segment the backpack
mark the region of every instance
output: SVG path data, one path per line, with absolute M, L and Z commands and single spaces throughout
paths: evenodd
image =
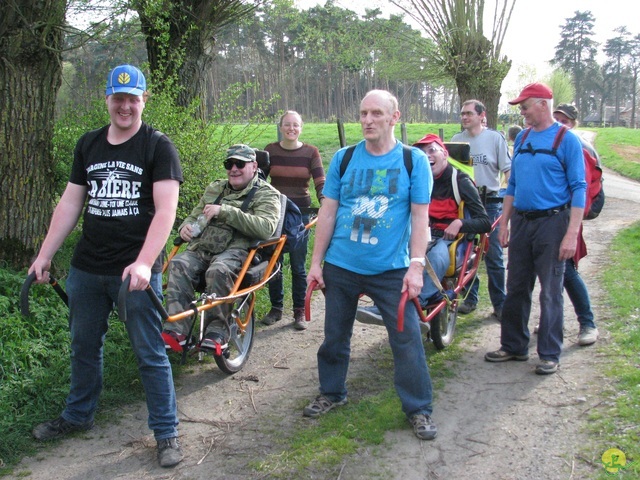
M 578 136 L 582 146 L 583 156 L 585 164 L 585 177 L 587 184 L 584 219 L 589 220 L 596 218 L 600 214 L 605 202 L 605 196 L 603 188 L 602 168 L 595 152 L 585 146 L 585 142 Z M 551 150 L 545 149 L 532 149 L 529 145 L 529 149 L 523 149 L 522 146 L 529 133 L 532 128 L 527 128 L 524 132 L 520 143 L 520 147 L 517 151 L 516 154 L 522 151 L 533 154 L 538 153 L 544 153 L 552 155 L 560 160 L 557 154 L 557 150 L 568 128 L 563 124 L 558 131 L 554 140 Z
M 302 214 L 298 206 L 293 201 L 286 197 L 286 206 L 284 220 L 282 229 L 282 233 L 286 235 L 286 242 L 283 250 L 285 253 L 289 253 L 299 248 L 308 237 L 309 233 L 303 221 Z
M 584 219 L 587 220 L 595 219 L 601 212 L 605 202 L 605 195 L 603 187 L 602 169 L 596 153 L 589 148 L 586 148 L 583 143 L 583 153 L 585 161 L 585 165 L 587 185 L 587 190 Z

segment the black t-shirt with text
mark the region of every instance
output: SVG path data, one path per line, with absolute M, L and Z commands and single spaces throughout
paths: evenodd
M 152 157 L 148 149 L 154 130 L 143 122 L 139 131 L 129 140 L 119 145 L 111 145 L 107 140 L 108 126 L 87 133 L 80 138 L 74 152 L 74 161 L 70 177 L 70 183 L 86 186 L 88 195 L 83 218 L 82 236 L 76 247 L 71 263 L 74 267 L 92 274 L 121 275 L 124 268 L 135 261 L 142 247 L 155 212 L 153 197 L 153 182 L 170 179 L 182 182 L 182 173 L 178 153 L 172 142 L 164 134 L 158 139 Z M 152 271 L 160 271 L 162 262 L 159 258 Z

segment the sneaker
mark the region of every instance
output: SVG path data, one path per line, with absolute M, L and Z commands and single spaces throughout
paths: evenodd
M 94 427 L 94 423 L 93 421 L 83 424 L 75 424 L 68 421 L 61 416 L 57 418 L 40 424 L 35 427 L 32 432 L 34 438 L 40 441 L 47 441 L 59 438 L 73 432 L 88 431 Z
M 462 303 L 458 305 L 457 313 L 462 314 L 468 314 L 475 310 L 476 308 L 476 304 L 471 304 L 466 302 L 462 302 Z
M 268 326 L 273 324 L 282 319 L 282 309 L 278 309 L 274 307 L 272 307 L 268 313 L 261 319 L 261 323 Z
M 436 438 L 437 434 L 437 428 L 435 424 L 431 418 L 428 414 L 419 414 L 413 415 L 410 419 L 410 423 L 412 424 L 414 432 L 417 437 L 422 440 L 432 440 Z
M 486 361 L 493 362 L 503 362 L 512 360 L 519 361 L 527 361 L 529 357 L 529 354 L 519 355 L 507 352 L 501 349 L 486 353 L 484 357 Z
M 306 330 L 308 325 L 305 319 L 304 308 L 297 308 L 295 309 L 294 310 L 294 323 L 293 325 L 296 330 Z
M 543 360 L 535 367 L 535 373 L 539 375 L 544 375 L 556 373 L 559 367 L 559 364 L 560 363 L 548 360 Z
M 160 466 L 166 468 L 175 466 L 183 460 L 184 456 L 179 443 L 176 437 L 169 438 L 157 441 L 157 455 Z
M 599 333 L 597 328 L 589 327 L 581 327 L 579 332 L 578 339 L 578 345 L 582 346 L 586 346 L 594 344 L 597 341 Z
M 164 341 L 166 349 L 175 351 L 182 352 L 183 348 L 186 344 L 186 335 L 179 334 L 176 332 L 164 329 L 162 332 L 162 337 Z
M 339 406 L 345 405 L 347 402 L 347 398 L 341 399 L 343 400 L 333 402 L 323 395 L 319 395 L 318 397 L 306 407 L 305 407 L 303 411 L 303 415 L 307 417 L 316 418 L 323 414 L 327 413 L 332 409 Z
M 355 319 L 362 323 L 377 325 L 384 325 L 382 317 L 378 307 L 374 306 L 367 306 L 365 307 L 359 307 L 358 306 Z

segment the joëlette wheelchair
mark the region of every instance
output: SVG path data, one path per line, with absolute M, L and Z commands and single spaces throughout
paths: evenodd
M 272 237 L 263 241 L 257 241 L 250 247 L 246 258 L 231 289 L 228 293 L 215 292 L 205 293 L 204 274 L 195 290 L 200 294 L 185 311 L 172 315 L 168 314 L 159 301 L 156 305 L 165 322 L 190 321 L 191 327 L 183 346 L 172 337 L 163 332 L 164 341 L 172 351 L 181 352 L 183 364 L 189 353 L 196 354 L 201 360 L 206 352 L 199 347 L 204 337 L 207 311 L 222 304 L 231 304 L 231 313 L 227 321 L 229 328 L 228 342 L 221 344 L 217 344 L 212 356 L 220 369 L 227 374 L 232 374 L 241 370 L 247 361 L 253 344 L 255 329 L 255 311 L 256 295 L 281 269 L 280 257 L 285 245 L 286 237 L 283 233 L 283 228 L 287 198 L 281 194 L 281 214 L 275 231 Z M 269 171 L 269 157 L 268 152 L 256 149 L 256 154 L 261 176 L 266 179 Z M 186 242 L 178 235 L 162 269 L 165 273 L 169 263 Z
M 412 303 L 418 312 L 422 328 L 438 350 L 444 349 L 452 343 L 454 336 L 457 318 L 457 310 L 459 299 L 473 282 L 477 274 L 480 263 L 488 249 L 489 236 L 499 222 L 498 218 L 492 225 L 491 232 L 480 234 L 460 234 L 449 246 L 450 265 L 447 271 L 442 279 L 435 278 L 435 274 L 429 275 L 439 291 L 423 309 L 416 297 L 408 303 Z M 469 143 L 450 142 L 445 144 L 451 158 L 467 165 L 472 166 Z M 402 332 L 404 325 L 404 314 L 408 299 L 408 292 L 404 292 L 401 296 L 398 307 L 397 320 L 397 329 Z M 311 317 L 310 305 L 311 297 L 316 285 L 312 283 L 307 290 L 305 313 L 307 320 Z M 369 315 L 363 323 L 383 325 L 381 321 L 374 320 Z M 459 209 L 460 219 L 464 214 L 464 202 L 461 202 Z M 429 272 L 430 265 L 427 260 L 427 271 Z M 356 317 L 357 320 L 362 321 L 365 319 Z
M 186 362 L 186 357 L 189 352 L 198 353 L 202 359 L 203 352 L 199 349 L 204 333 L 204 318 L 207 310 L 224 303 L 232 305 L 231 314 L 227 320 L 229 325 L 229 338 L 226 344 L 218 345 L 213 354 L 214 360 L 220 369 L 227 374 L 232 374 L 241 370 L 248 360 L 253 343 L 255 328 L 255 315 L 254 311 L 257 291 L 264 287 L 280 270 L 280 257 L 286 241 L 286 236 L 282 232 L 287 197 L 281 195 L 281 215 L 273 236 L 267 240 L 255 242 L 250 248 L 246 259 L 231 290 L 223 295 L 219 293 L 202 294 L 192 302 L 188 309 L 175 315 L 168 314 L 161 301 L 149 286 L 146 291 L 165 322 L 186 321 L 193 318 L 191 333 L 187 337 L 187 343 L 182 346 L 175 342 L 171 349 L 182 353 L 182 362 Z M 119 291 L 117 306 L 119 318 L 123 321 L 127 321 L 126 305 L 129 292 L 130 278 L 126 278 Z M 29 316 L 28 298 L 29 289 L 36 277 L 32 272 L 23 283 L 21 294 L 21 308 L 24 315 Z M 267 152 L 256 150 L 259 169 L 268 171 L 269 160 Z M 169 260 L 178 253 L 184 241 L 178 235 L 169 254 L 163 270 L 167 268 Z M 61 298 L 67 303 L 67 294 L 52 276 L 49 282 Z M 196 319 L 200 319 L 198 332 L 193 334 Z M 203 293 L 205 288 L 195 289 Z

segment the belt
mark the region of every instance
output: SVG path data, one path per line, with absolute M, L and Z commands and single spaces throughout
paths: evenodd
M 543 210 L 532 210 L 528 211 L 516 210 L 516 213 L 522 216 L 528 220 L 532 220 L 540 218 L 553 216 L 571 207 L 569 202 L 567 204 L 557 207 L 551 209 Z
M 503 201 L 503 197 L 497 196 L 487 196 L 485 200 L 485 203 L 502 203 Z

